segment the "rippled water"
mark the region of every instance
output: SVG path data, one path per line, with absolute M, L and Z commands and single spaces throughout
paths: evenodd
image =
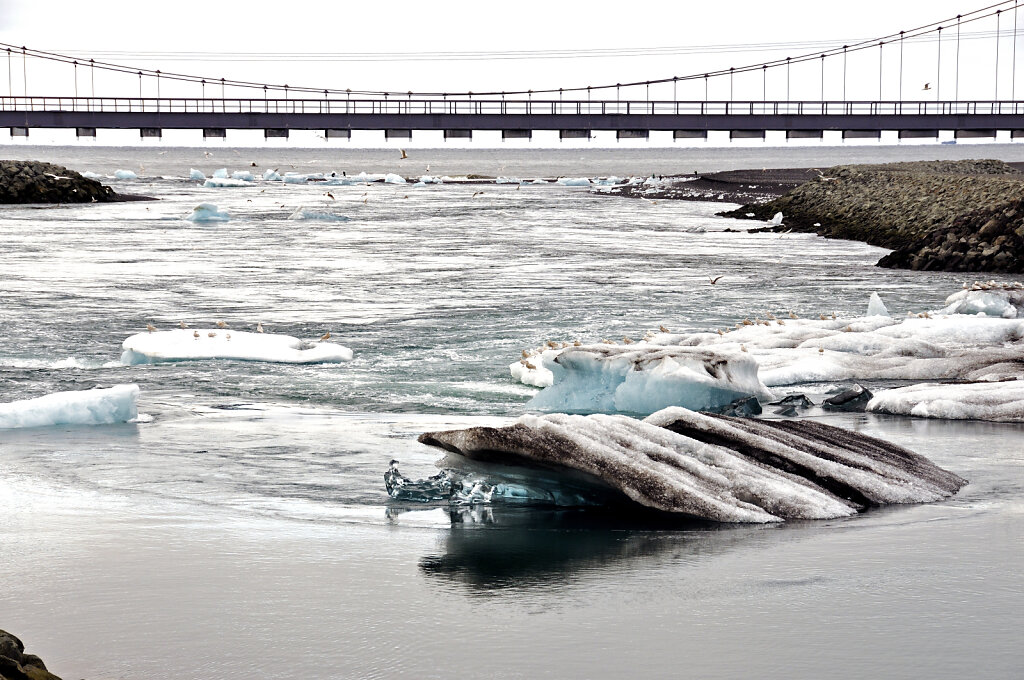
M 637 337 L 661 324 L 680 330 L 711 328 L 770 311 L 860 313 L 875 290 L 895 314 L 938 307 L 963 275 L 880 270 L 872 266 L 884 250 L 811 236 L 729 233 L 748 224 L 717 218 L 723 204 L 615 200 L 568 187 L 489 185 L 328 187 L 262 183 L 246 188 L 201 189 L 194 182 L 146 176 L 116 187 L 161 201 L 82 206 L 4 207 L 0 216 L 0 401 L 132 381 L 142 388 L 140 407 L 153 421 L 121 426 L 49 428 L 0 432 L 0 567 L 9 585 L 0 595 L 1 626 L 24 637 L 58 674 L 75 677 L 442 677 L 471 669 L 499 677 L 679 676 L 685 668 L 705 677 L 820 677 L 846 671 L 881 677 L 1008 677 L 1023 659 L 1015 640 L 1024 598 L 1021 576 L 1024 461 L 1020 426 L 927 422 L 870 416 L 831 416 L 828 422 L 855 427 L 914 448 L 972 481 L 949 503 L 874 512 L 845 521 L 758 528 L 636 526 L 618 517 L 502 508 L 453 511 L 388 505 L 382 475 L 392 457 L 409 476 L 432 474 L 436 453 L 414 442 L 421 431 L 503 421 L 521 414 L 534 390 L 512 381 L 507 367 L 523 349 L 549 340 Z M 171 329 L 181 321 L 204 326 L 217 322 L 316 339 L 325 331 L 356 352 L 351 363 L 318 367 L 219 361 L 120 366 L 121 340 L 150 324 Z M 510 174 L 624 174 L 642 161 L 629 155 L 591 160 L 522 152 L 506 162 Z M 188 167 L 244 169 L 249 158 L 170 150 L 165 156 L 146 151 L 147 173 L 183 177 Z M 77 168 L 107 172 L 139 164 L 129 149 L 119 157 L 53 150 Z M 435 173 L 497 172 L 495 158 L 451 155 L 432 160 Z M 377 158 L 317 160 L 295 152 L 297 163 L 314 169 L 393 170 Z M 212 202 L 232 215 L 228 224 L 194 224 L 181 219 L 199 202 Z M 739 156 L 734 167 L 804 165 L 801 158 Z M 345 222 L 286 219 L 300 206 L 349 217 Z M 663 165 L 701 160 L 655 157 Z

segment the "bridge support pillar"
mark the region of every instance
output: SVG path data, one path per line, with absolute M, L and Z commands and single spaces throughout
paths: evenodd
M 502 129 L 502 139 L 525 139 L 529 140 L 532 139 L 532 129 Z
M 288 139 L 289 135 L 289 130 L 285 128 L 268 128 L 264 129 L 264 139 L 275 138 L 279 138 Z
M 76 137 L 80 138 L 83 137 L 89 137 L 96 138 L 96 128 L 92 127 L 76 127 Z
M 226 129 L 222 128 L 203 128 L 203 138 L 206 139 L 211 138 L 226 139 Z
M 958 139 L 965 138 L 996 138 L 996 129 L 973 129 L 971 130 L 954 130 L 954 138 Z
M 591 130 L 567 129 L 565 130 L 559 130 L 559 140 L 568 139 L 589 139 L 591 136 Z
M 325 129 L 325 138 L 328 139 L 336 138 L 345 139 L 351 139 L 351 130 L 347 129 Z
M 622 129 L 616 132 L 616 140 L 625 139 L 649 139 L 649 130 L 629 129 Z
M 842 134 L 842 139 L 881 139 L 881 131 L 877 130 L 844 130 Z
M 706 140 L 708 135 L 707 130 L 673 130 L 673 139 L 702 139 Z
M 466 129 L 444 129 L 444 140 L 453 139 L 472 139 L 472 130 Z
M 730 133 L 730 139 L 759 139 L 763 140 L 765 137 L 765 130 L 732 130 Z
M 411 140 L 412 136 L 412 129 L 385 129 L 385 140 L 396 139 L 407 139 Z
M 898 139 L 938 138 L 939 132 L 937 129 L 931 130 L 913 129 L 915 130 L 898 130 Z
M 786 139 L 823 139 L 823 130 L 786 130 Z
M 140 128 L 140 138 L 162 138 L 162 129 L 158 128 Z
M 11 126 L 10 129 L 10 135 L 13 137 L 29 137 L 29 127 L 19 127 Z

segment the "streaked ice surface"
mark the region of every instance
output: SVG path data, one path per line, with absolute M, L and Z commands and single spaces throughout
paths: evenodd
M 210 160 L 198 150 L 149 151 L 139 180 L 117 181 L 118 190 L 160 197 L 161 201 L 83 206 L 6 206 L 0 214 L 0 402 L 127 382 L 140 385 L 140 423 L 13 430 L 0 433 L 0 605 L 4 624 L 63 677 L 448 677 L 478 666 L 494 677 L 678 677 L 681 668 L 701 677 L 1012 677 L 1024 659 L 1018 642 L 1024 599 L 1024 460 L 1021 425 L 931 421 L 865 414 L 816 416 L 906 445 L 972 482 L 949 502 L 872 512 L 851 519 L 765 528 L 723 528 L 706 525 L 639 526 L 627 519 L 573 511 L 406 506 L 389 503 L 382 482 L 389 459 L 398 458 L 407 477 L 429 476 L 439 455 L 414 441 L 421 431 L 509 422 L 537 390 L 512 381 L 507 364 L 541 341 L 635 337 L 662 324 L 676 332 L 713 328 L 768 311 L 861 313 L 875 290 L 894 315 L 935 308 L 965 280 L 962 275 L 881 270 L 870 266 L 885 251 L 839 240 L 723 232 L 750 226 L 714 217 L 722 204 L 628 201 L 592 196 L 583 188 L 548 185 L 315 186 L 256 181 L 252 186 L 202 189 L 188 171 L 247 170 L 251 158 L 218 149 Z M 120 365 L 121 342 L 146 328 L 176 329 L 180 320 L 204 330 L 223 320 L 231 329 L 316 338 L 325 333 L 356 353 L 351 363 L 287 365 L 218 360 L 135 366 Z M 506 175 L 579 177 L 636 172 L 612 164 L 508 151 Z M 318 160 L 306 151 L 251 170 L 391 172 L 417 177 L 427 171 L 337 155 Z M 55 149 L 39 157 L 106 174 L 139 165 L 136 151 Z M 496 159 L 465 156 L 431 164 L 430 174 L 497 173 Z M 193 223 L 184 219 L 197 204 L 211 202 L 232 216 L 228 223 Z M 731 167 L 805 165 L 766 150 Z M 348 221 L 288 220 L 300 208 L 350 217 Z

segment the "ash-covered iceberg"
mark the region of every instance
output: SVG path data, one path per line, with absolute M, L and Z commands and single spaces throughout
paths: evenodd
M 681 406 L 696 410 L 716 409 L 744 397 L 771 398 L 771 393 L 758 378 L 756 361 L 739 351 L 729 353 L 690 347 L 623 346 L 602 344 L 567 348 L 552 356 L 550 367 L 554 383 L 531 400 L 529 407 L 542 411 L 650 414 L 668 406 Z M 526 361 L 519 364 L 525 368 Z
M 924 383 L 879 392 L 868 402 L 866 410 L 874 412 L 927 418 L 983 420 L 1001 422 L 1024 422 L 1024 380 L 1010 380 L 1006 381 L 953 384 Z
M 186 329 L 140 333 L 129 337 L 123 343 L 122 363 L 128 365 L 173 361 L 216 359 L 226 359 L 301 364 L 349 362 L 353 356 L 352 350 L 341 345 L 324 341 L 306 341 L 288 335 L 265 333 L 254 333 L 215 328 L 211 329 Z
M 140 391 L 137 385 L 127 384 L 106 388 L 52 393 L 41 397 L 0 404 L 0 429 L 43 427 L 61 425 L 97 425 L 129 422 L 138 417 L 137 402 Z
M 904 448 L 865 435 L 811 421 L 764 421 L 708 415 L 671 407 L 640 421 L 624 416 L 602 415 L 580 416 L 561 414 L 521 417 L 515 424 L 501 428 L 483 427 L 425 433 L 418 440 L 473 461 L 517 465 L 567 472 L 577 485 L 586 478 L 594 489 L 614 491 L 624 503 L 673 514 L 723 522 L 774 522 L 792 519 L 820 519 L 850 516 L 866 508 L 888 504 L 930 502 L 950 497 L 967 481 Z

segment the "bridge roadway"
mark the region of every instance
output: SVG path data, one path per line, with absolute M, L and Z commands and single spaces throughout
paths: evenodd
M 996 130 L 1011 130 L 1024 136 L 1024 101 L 953 102 L 697 102 L 593 101 L 415 100 L 241 99 L 0 97 L 0 126 L 23 130 L 31 128 L 76 128 L 80 131 L 109 128 L 167 129 L 204 129 L 222 133 L 228 129 L 301 130 L 326 130 L 341 133 L 352 130 L 442 130 L 451 132 L 479 130 L 524 131 L 541 130 L 577 131 L 608 130 L 639 134 L 648 131 L 675 131 L 678 137 L 697 136 L 708 131 L 750 132 L 781 131 L 812 134 L 825 130 L 876 132 L 886 130 L 926 134 L 943 129 L 985 135 Z

